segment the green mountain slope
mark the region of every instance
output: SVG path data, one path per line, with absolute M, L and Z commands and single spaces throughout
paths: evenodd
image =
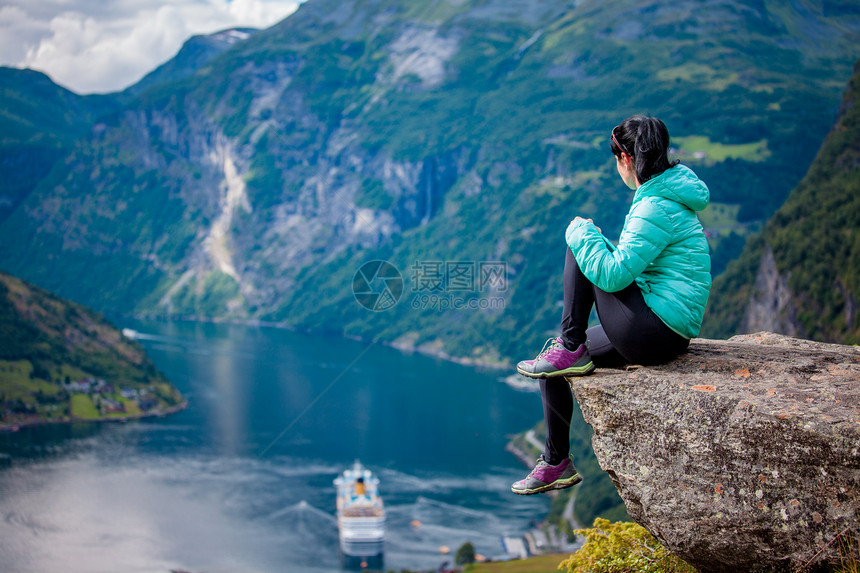
M 213 58 L 229 48 L 237 42 L 242 41 L 258 30 L 251 28 L 238 28 L 225 30 L 212 34 L 194 36 L 185 42 L 176 55 L 145 76 L 140 81 L 123 91 L 120 95 L 123 99 L 130 99 L 155 86 L 161 84 L 181 81 L 193 75 L 208 64 Z
M 705 323 L 706 335 L 725 336 L 739 332 L 770 330 L 818 340 L 848 344 L 860 343 L 860 195 L 860 62 L 858 62 L 843 98 L 838 118 L 806 175 L 767 224 L 762 232 L 751 240 L 740 256 L 715 283 Z
M 120 93 L 101 95 L 81 96 L 53 83 L 49 77 L 37 71 L 0 67 L 0 222 L 4 219 L 49 172 L 52 166 L 71 151 L 78 140 L 84 138 L 97 120 L 118 110 L 123 102 L 128 102 L 144 91 L 160 84 L 182 81 L 206 65 L 210 60 L 236 43 L 247 38 L 256 29 L 242 28 L 222 31 L 214 34 L 195 36 L 186 41 L 174 57 L 145 76 L 140 82 Z
M 116 106 L 110 96 L 80 96 L 55 84 L 43 73 L 0 66 L 0 222 L 6 217 L 50 170 L 54 163 L 70 151 L 75 141 L 86 133 L 98 113 L 108 111 Z
M 163 413 L 181 406 L 183 401 L 179 393 L 154 366 L 139 344 L 129 339 L 97 314 L 6 274 L 0 272 L 0 428 L 49 421 L 85 420 L 136 417 Z
M 829 126 L 859 50 L 860 16 L 815 3 L 671 1 L 619 2 L 534 0 L 527 6 L 508 0 L 410 2 L 391 0 L 310 0 L 288 19 L 229 48 L 183 80 L 155 85 L 99 124 L 0 227 L 0 267 L 76 300 L 108 312 L 259 320 L 383 341 L 468 360 L 503 362 L 534 353 L 557 324 L 564 228 L 575 215 L 592 216 L 611 237 L 619 231 L 631 195 L 616 177 L 606 138 L 611 128 L 628 114 L 644 111 L 663 117 L 675 137 L 676 154 L 710 183 L 714 205 L 703 217 L 711 237 L 717 271 L 737 254 L 746 236 L 772 214 L 804 173 Z M 388 260 L 401 272 L 403 289 L 395 306 L 376 312 L 363 308 L 352 292 L 357 269 L 372 259 Z M 367 286 L 380 290 L 394 279 L 375 278 Z

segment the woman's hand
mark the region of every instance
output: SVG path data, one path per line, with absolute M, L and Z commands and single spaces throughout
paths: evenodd
M 591 223 L 602 237 L 602 231 L 594 224 L 592 219 L 586 219 L 578 216 L 570 222 L 565 233 L 565 238 L 570 248 L 576 252 L 576 250 L 579 240 L 573 238 L 579 235 L 578 230 L 580 230 L 584 223 Z
M 594 224 L 593 220 L 589 218 L 588 219 L 584 219 L 581 217 L 577 216 L 571 223 L 572 225 L 574 222 L 581 221 L 586 221 L 591 223 Z M 601 229 L 595 225 L 598 231 L 602 233 Z

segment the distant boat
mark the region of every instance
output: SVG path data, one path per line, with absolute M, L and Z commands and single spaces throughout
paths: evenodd
M 384 532 L 385 512 L 382 500 L 378 492 L 379 480 L 356 460 L 353 467 L 344 471 L 342 475 L 334 480 L 334 484 L 337 488 L 337 512 L 340 546 L 342 554 L 348 558 L 358 558 L 366 562 L 371 560 L 381 561 L 384 548 Z

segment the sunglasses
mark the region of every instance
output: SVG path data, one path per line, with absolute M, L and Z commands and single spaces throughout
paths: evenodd
M 616 125 L 612 130 L 611 134 L 611 138 L 612 140 L 615 144 L 622 152 L 631 157 L 632 157 L 632 154 L 628 152 L 626 148 L 620 144 L 615 135 L 615 130 L 621 125 Z

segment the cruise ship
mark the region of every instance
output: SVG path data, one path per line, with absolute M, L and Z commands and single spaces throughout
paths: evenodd
M 337 513 L 341 553 L 347 560 L 354 559 L 360 560 L 365 568 L 369 562 L 381 563 L 384 546 L 384 529 L 385 513 L 383 502 L 378 493 L 378 479 L 357 460 L 353 466 L 333 481 L 337 489 Z

